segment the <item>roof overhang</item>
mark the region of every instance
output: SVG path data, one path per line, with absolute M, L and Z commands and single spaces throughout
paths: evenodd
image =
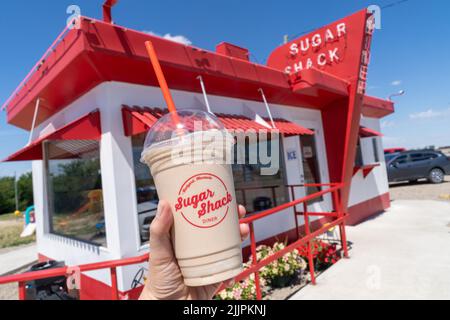
M 55 47 L 25 83 L 21 89 L 17 91 L 7 105 L 7 118 L 9 123 L 24 129 L 30 129 L 33 116 L 36 99 L 40 98 L 41 102 L 36 124 L 39 124 L 102 82 L 114 81 L 153 86 L 158 84 L 145 50 L 144 41 L 151 40 L 155 47 L 170 88 L 194 92 L 202 92 L 197 80 L 200 74 L 207 85 L 209 94 L 257 101 L 261 100 L 259 89 L 263 89 L 269 103 L 320 109 L 347 95 L 347 83 L 343 80 L 313 69 L 300 72 L 300 81 L 293 83 L 289 76 L 281 71 L 241 59 L 177 43 L 155 36 L 89 18 L 81 18 L 80 29 L 70 30 Z M 364 115 L 379 117 L 394 111 L 391 103 L 386 107 L 375 98 L 368 98 L 368 102 L 364 106 Z

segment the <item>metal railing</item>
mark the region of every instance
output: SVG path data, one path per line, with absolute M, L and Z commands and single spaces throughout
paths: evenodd
M 0 277 L 0 285 L 17 282 L 19 286 L 19 300 L 25 300 L 26 296 L 26 282 L 36 280 L 64 276 L 72 276 L 76 270 L 78 272 L 85 272 L 106 269 L 110 269 L 111 281 L 111 300 L 118 300 L 120 299 L 117 281 L 117 268 L 132 265 L 143 263 L 149 261 L 149 256 L 147 253 L 146 255 L 118 260 L 108 261 L 82 265 L 74 267 L 64 267 L 46 270 L 31 272 L 20 274 Z
M 260 284 L 259 271 L 260 269 L 296 249 L 306 244 L 307 248 L 307 256 L 309 268 L 311 275 L 311 283 L 316 284 L 313 258 L 312 253 L 311 241 L 318 236 L 326 232 L 331 228 L 336 226 L 340 227 L 340 235 L 342 249 L 345 257 L 348 257 L 348 251 L 345 230 L 345 221 L 346 215 L 343 211 L 339 196 L 339 192 L 343 185 L 341 184 L 306 184 L 300 185 L 287 186 L 292 190 L 299 187 L 329 187 L 327 189 L 252 215 L 241 220 L 241 223 L 249 224 L 250 228 L 250 245 L 252 260 L 252 265 L 235 278 L 235 282 L 241 281 L 253 274 L 255 275 L 255 281 L 257 297 L 258 300 L 262 299 L 262 293 Z M 254 224 L 255 222 L 264 218 L 281 212 L 292 207 L 294 208 L 294 212 L 297 234 L 297 240 L 279 251 L 261 261 L 257 261 L 256 250 L 256 242 Z M 147 262 L 150 257 L 147 253 L 146 255 L 118 260 L 101 262 L 82 265 L 74 267 L 67 267 L 38 271 L 15 275 L 0 277 L 0 285 L 11 283 L 18 283 L 19 289 L 19 300 L 25 300 L 26 296 L 26 283 L 29 281 L 64 276 L 72 276 L 75 271 L 83 272 L 106 269 L 110 269 L 111 283 L 111 300 L 120 300 L 117 279 L 117 268 Z M 332 194 L 334 211 L 330 212 L 308 212 L 308 202 L 326 194 Z M 330 217 L 336 219 L 314 231 L 310 230 L 310 216 L 317 216 Z M 303 215 L 305 224 L 305 234 L 302 238 L 299 231 L 297 218 L 298 215 Z M 303 212 L 297 210 L 296 206 L 303 203 Z M 223 285 L 219 290 L 226 289 Z
M 262 300 L 262 292 L 260 283 L 259 270 L 264 267 L 287 254 L 300 247 L 306 244 L 307 258 L 312 284 L 316 283 L 313 257 L 311 243 L 314 238 L 326 232 L 332 227 L 339 226 L 342 251 L 344 252 L 344 257 L 348 257 L 348 250 L 345 229 L 345 224 L 346 214 L 343 210 L 339 195 L 339 191 L 343 188 L 343 184 L 314 184 L 294 185 L 288 186 L 292 191 L 292 195 L 294 195 L 294 189 L 300 187 L 327 187 L 329 188 L 318 192 L 276 207 L 252 215 L 252 216 L 242 219 L 240 223 L 247 223 L 250 227 L 250 245 L 252 261 L 251 267 L 245 270 L 233 280 L 236 282 L 242 281 L 254 273 L 257 299 Z M 294 208 L 294 212 L 297 234 L 297 240 L 287 246 L 283 249 L 260 261 L 257 260 L 255 231 L 254 228 L 254 223 L 268 216 L 279 213 L 292 207 Z M 308 202 L 314 199 L 322 197 L 327 194 L 332 194 L 332 199 L 334 212 L 308 212 Z M 334 218 L 335 220 L 330 222 L 311 233 L 309 216 L 320 216 Z M 298 226 L 297 216 L 300 215 L 304 216 L 305 236 L 301 237 Z M 303 203 L 303 212 L 297 210 L 296 206 Z M 219 290 L 226 289 L 223 285 Z

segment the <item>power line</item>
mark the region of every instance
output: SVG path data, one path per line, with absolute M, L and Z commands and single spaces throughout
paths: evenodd
M 380 9 L 389 9 L 405 3 L 411 0 L 398 0 L 400 1 L 395 1 L 393 2 L 380 7 Z M 317 27 L 311 28 L 302 32 L 295 34 L 294 36 L 288 37 L 290 41 L 291 40 L 294 39 L 300 36 L 314 31 L 318 29 L 323 26 L 319 26 Z

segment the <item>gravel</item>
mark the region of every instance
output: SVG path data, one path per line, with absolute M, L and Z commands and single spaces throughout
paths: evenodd
M 394 183 L 390 184 L 390 190 L 391 200 L 436 200 L 445 201 L 450 203 L 450 176 L 446 176 L 444 183 L 438 184 L 434 184 L 430 183 L 426 180 L 420 180 L 415 183 Z
M 0 301 L 3 300 L 18 300 L 18 284 L 16 283 L 10 283 L 12 284 L 0 285 Z M 28 270 L 28 268 L 26 268 L 22 270 L 19 270 L 16 274 L 22 273 Z

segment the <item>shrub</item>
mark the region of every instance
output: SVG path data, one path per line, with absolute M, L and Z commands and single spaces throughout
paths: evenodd
M 254 274 L 252 274 L 244 280 L 233 285 L 233 286 L 221 291 L 215 298 L 217 300 L 256 300 L 257 298 L 256 291 L 256 287 Z M 266 284 L 264 278 L 260 277 L 260 286 L 264 297 L 267 291 Z M 249 267 L 246 263 L 243 268 L 247 268 Z
M 311 242 L 312 254 L 315 266 L 317 270 L 323 270 L 329 267 L 337 262 L 341 258 L 337 250 L 336 244 L 330 244 L 323 241 L 318 240 L 314 240 Z M 307 259 L 307 246 L 305 245 L 299 249 L 299 255 Z
M 260 274 L 272 287 L 282 287 L 290 284 L 295 277 L 301 272 L 306 269 L 306 263 L 300 255 L 297 249 L 296 249 L 262 268 Z M 260 261 L 274 254 L 279 251 L 283 250 L 286 246 L 284 243 L 277 242 L 271 247 L 263 245 L 257 248 L 257 260 Z M 252 259 L 248 262 L 251 263 Z
M 260 277 L 260 285 L 263 295 L 266 295 L 269 288 L 269 285 L 273 287 L 282 287 L 290 284 L 306 267 L 306 263 L 299 254 L 298 250 L 293 250 L 293 251 L 262 268 L 259 273 Z M 254 274 L 251 274 L 248 278 L 238 283 L 233 286 L 222 291 L 216 296 L 217 300 L 256 300 L 256 288 Z M 259 246 L 256 251 L 257 261 L 260 261 L 285 248 L 286 244 L 277 242 L 271 247 L 263 245 Z M 244 269 L 250 268 L 252 264 L 252 257 L 250 257 L 247 263 L 244 264 Z

